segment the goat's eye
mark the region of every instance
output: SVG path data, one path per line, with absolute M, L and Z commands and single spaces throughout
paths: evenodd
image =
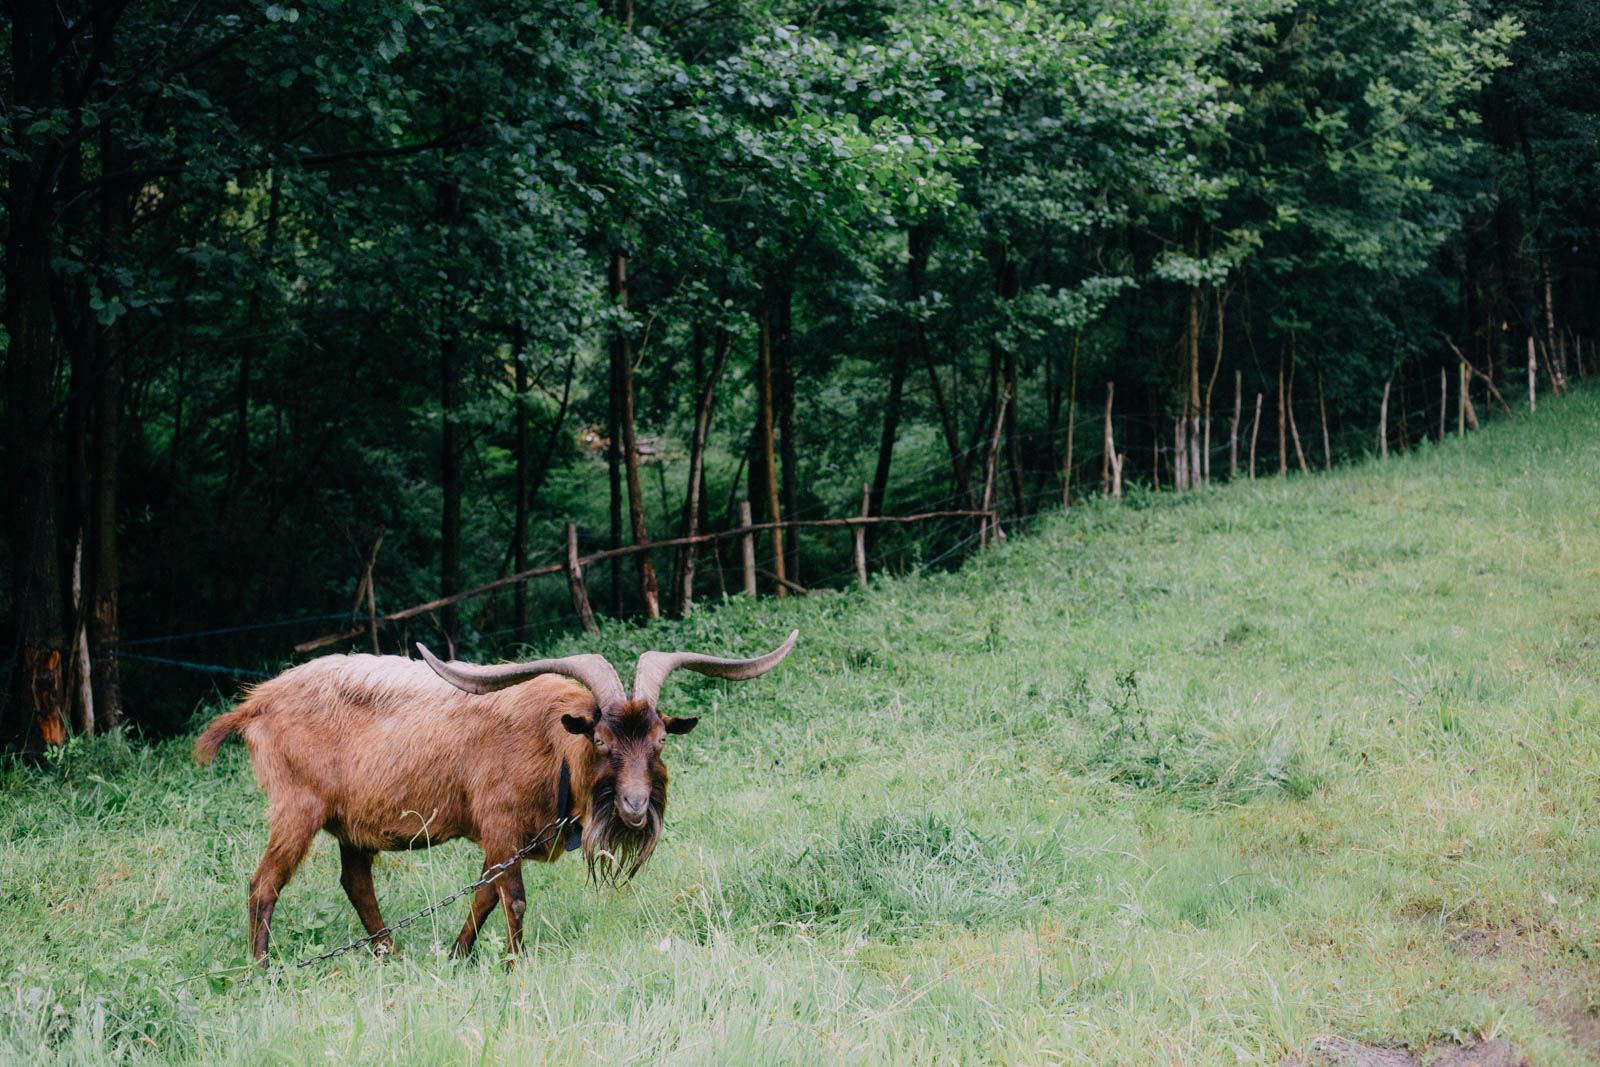
M 661 737 L 654 740 L 654 749 L 658 752 L 662 750 L 664 746 L 664 737 Z
M 610 746 L 604 742 L 596 741 L 595 746 L 597 753 L 602 756 L 608 756 L 610 753 Z

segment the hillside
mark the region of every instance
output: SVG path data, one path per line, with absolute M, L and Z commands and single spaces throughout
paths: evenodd
M 547 651 L 602 650 L 621 664 L 648 646 L 749 654 L 799 626 L 800 649 L 776 674 L 744 686 L 673 676 L 662 702 L 703 721 L 666 753 L 673 777 L 665 841 L 636 882 L 620 892 L 590 888 L 576 858 L 528 873 L 529 954 L 512 975 L 497 967 L 498 914 L 470 963 L 442 957 L 463 916 L 460 904 L 400 936 L 404 958 L 381 966 L 362 956 L 243 983 L 245 886 L 265 840 L 263 809 L 240 746 L 226 748 L 215 771 L 192 767 L 186 739 L 147 747 L 113 738 L 73 746 L 51 767 L 6 771 L 0 817 L 7 921 L 0 937 L 0 1060 L 49 1062 L 1283 1063 L 1327 1033 L 1378 1046 L 1499 1037 L 1538 1065 L 1587 1062 L 1599 1053 L 1600 833 L 1600 395 L 1591 389 L 1442 446 L 1334 472 L 1074 510 L 947 575 L 882 579 L 870 591 L 725 605 L 684 622 L 622 629 Z M 337 849 L 324 837 L 282 899 L 274 925 L 276 959 L 296 959 L 355 937 L 360 928 L 338 885 Z M 379 860 L 377 894 L 393 920 L 476 876 L 478 851 L 463 843 Z

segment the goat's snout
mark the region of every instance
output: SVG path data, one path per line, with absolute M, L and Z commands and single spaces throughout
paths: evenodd
M 617 798 L 616 805 L 618 813 L 623 822 L 630 827 L 637 829 L 645 823 L 647 814 L 649 799 L 648 793 L 641 793 L 637 795 L 622 795 Z

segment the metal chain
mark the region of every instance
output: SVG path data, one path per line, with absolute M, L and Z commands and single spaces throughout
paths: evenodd
M 328 951 L 296 962 L 289 967 L 256 967 L 243 981 L 247 981 L 268 973 L 279 973 L 289 970 L 302 968 L 337 957 L 403 929 L 431 915 L 461 898 L 493 882 L 501 873 L 551 841 L 546 835 L 579 822 L 575 817 L 567 816 L 552 821 L 539 830 L 529 842 L 505 861 L 485 868 L 480 878 L 417 912 L 385 926 L 378 931 L 352 941 Z

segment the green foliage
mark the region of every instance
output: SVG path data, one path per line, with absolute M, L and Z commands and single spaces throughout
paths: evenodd
M 55 9 L 97 46 L 41 90 L 8 57 L 0 149 L 23 177 L 38 171 L 42 248 L 7 206 L 16 261 L 47 255 L 56 288 L 28 311 L 51 321 L 47 345 L 8 363 L 43 362 L 47 394 L 4 404 L 54 412 L 59 558 L 69 559 L 93 467 L 74 457 L 107 416 L 88 401 L 106 338 L 115 335 L 126 359 L 118 412 L 121 619 L 128 636 L 149 637 L 344 612 L 380 528 L 375 588 L 380 612 L 439 596 L 443 514 L 459 496 L 463 587 L 509 569 L 520 484 L 532 494 L 526 555 L 553 559 L 567 518 L 578 520 L 586 549 L 607 538 L 608 339 L 620 332 L 633 347 L 648 534 L 679 532 L 695 407 L 720 336 L 733 352 L 710 419 L 706 521 L 727 527 L 752 482 L 757 304 L 784 293 L 777 347 L 785 479 L 801 518 L 854 512 L 861 482 L 884 470 L 886 511 L 976 505 L 999 397 L 1011 390 L 996 497 L 1012 522 L 1058 500 L 1068 451 L 1079 492 L 1101 469 L 1100 398 L 1116 384 L 1115 434 L 1137 484 L 1172 484 L 1171 420 L 1186 403 L 1188 299 L 1196 295 L 1217 466 L 1230 377 L 1271 399 L 1282 363 L 1303 439 L 1325 413 L 1334 458 L 1366 453 L 1384 381 L 1395 381 L 1405 446 L 1436 424 L 1433 377 L 1456 363 L 1448 338 L 1506 390 L 1550 273 L 1557 329 L 1593 335 L 1585 285 L 1594 273 L 1592 31 L 1579 8 L 1402 0 L 1355 6 L 1317 0 L 1050 2 L 636 5 L 556 5 L 306 3 L 130 7 L 106 24 Z M 456 636 L 463 648 L 490 656 L 567 624 L 561 589 L 539 589 L 519 634 L 508 601 L 468 605 Z M 135 718 L 156 733 L 174 728 L 212 686 L 132 659 L 125 664 Z M 182 660 L 270 670 L 288 645 L 272 630 L 159 650 Z M 806 534 L 795 562 L 808 583 L 848 579 L 848 540 Z M 874 541 L 879 563 L 944 558 L 955 538 L 893 531 Z M 630 584 L 595 592 L 602 612 L 621 619 L 639 610 Z M 614 256 L 626 257 L 629 305 L 618 307 L 607 279 Z M 455 439 L 461 482 L 447 490 L 442 453 Z M 1263 468 L 1279 459 L 1270 424 L 1260 436 Z M 519 454 L 515 414 L 530 418 L 530 444 Z M 871 452 L 892 406 L 899 425 Z M 721 591 L 703 564 L 697 595 Z

